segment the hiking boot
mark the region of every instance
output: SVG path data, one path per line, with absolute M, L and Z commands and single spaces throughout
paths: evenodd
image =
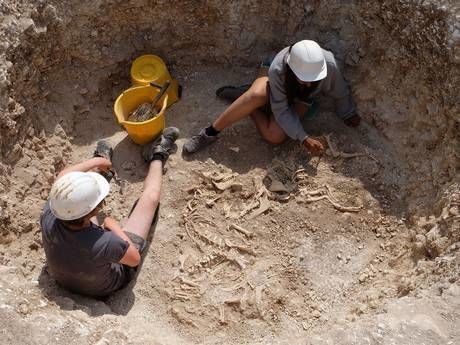
M 222 99 L 227 100 L 232 102 L 234 101 L 242 95 L 250 88 L 251 84 L 244 84 L 246 85 L 236 86 L 224 86 L 216 90 L 216 96 Z
M 110 161 L 112 161 L 113 151 L 113 150 L 109 143 L 104 140 L 99 140 L 96 145 L 96 149 L 94 152 L 93 157 L 100 157 L 108 159 Z
M 216 136 L 209 136 L 205 133 L 205 129 L 202 129 L 199 133 L 199 134 L 194 136 L 185 143 L 183 147 L 185 152 L 190 153 L 194 153 L 200 150 L 206 146 L 217 140 L 219 138 Z
M 162 135 L 157 139 L 151 142 L 144 145 L 142 152 L 143 157 L 146 162 L 150 162 L 155 159 L 160 159 L 164 164 L 167 160 L 170 154 L 174 153 L 177 149 L 175 142 L 179 136 L 180 132 L 178 128 L 174 127 L 169 127 L 164 129 Z
M 100 157 L 110 160 L 108 161 L 112 161 L 113 151 L 113 150 L 109 143 L 104 140 L 99 140 L 96 145 L 96 149 L 93 154 L 93 157 Z M 98 173 L 103 176 L 109 183 L 114 178 L 115 172 L 112 170 L 108 170 L 106 171 L 102 171 Z

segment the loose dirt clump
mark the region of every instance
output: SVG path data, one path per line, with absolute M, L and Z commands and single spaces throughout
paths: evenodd
M 0 344 L 414 344 L 455 344 L 460 342 L 460 224 L 459 155 L 460 9 L 456 1 L 423 1 L 395 0 L 356 2 L 333 1 L 235 2 L 216 0 L 205 2 L 161 1 L 5 1 L 0 4 L 0 315 L 3 322 Z M 114 121 L 113 102 L 130 85 L 129 66 L 137 56 L 148 53 L 158 54 L 167 60 L 171 74 L 181 82 L 184 98 L 166 111 L 166 123 L 180 128 L 179 152 L 169 160 L 158 223 L 136 282 L 103 301 L 72 294 L 56 285 L 47 272 L 38 219 L 56 174 L 66 165 L 90 157 L 97 140 L 104 138 L 114 145 L 114 167 L 118 177 L 112 182 L 106 212 L 123 221 L 141 190 L 146 168 L 139 150 Z M 364 123 L 357 131 L 346 127 L 334 116 L 331 100 L 321 99 L 319 118 L 304 123 L 309 133 L 324 139 L 329 149 L 323 157 L 311 157 L 292 141 L 275 148 L 263 142 L 250 122 L 245 120 L 223 133 L 216 144 L 192 157 L 182 156 L 181 145 L 227 106 L 212 95 L 221 85 L 249 83 L 254 77 L 256 68 L 264 56 L 306 37 L 333 51 L 351 87 Z

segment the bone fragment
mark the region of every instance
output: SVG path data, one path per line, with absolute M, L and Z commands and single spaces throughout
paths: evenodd
M 219 308 L 219 323 L 226 326 L 227 322 L 225 319 L 224 309 L 224 305 L 219 305 L 218 310 Z
M 197 288 L 201 289 L 201 285 L 195 282 L 182 277 L 180 279 L 182 283 L 186 284 L 193 287 L 199 287 Z
M 334 147 L 330 138 L 331 135 L 326 135 L 323 137 L 327 140 L 327 145 L 330 149 L 326 150 L 326 154 L 333 156 L 335 158 L 341 157 L 342 158 L 350 158 L 366 156 L 370 156 L 367 152 L 365 153 L 348 153 L 340 151 L 339 151 Z
M 223 182 L 214 182 L 213 180 L 213 184 L 218 190 L 223 191 L 227 190 L 227 189 L 231 188 L 231 187 L 234 183 L 234 181 L 230 180 Z
M 189 254 L 185 255 L 186 254 L 179 256 L 180 269 L 182 272 L 185 268 L 185 262 L 189 256 Z
M 332 194 L 328 186 L 324 186 L 323 190 L 320 189 L 312 191 L 304 191 L 304 193 L 309 197 L 304 201 L 309 202 L 313 202 L 325 199 L 329 201 L 333 206 L 333 207 L 342 212 L 359 212 L 361 209 L 361 207 L 348 206 L 344 206 L 339 203 Z
M 220 195 L 212 199 L 206 201 L 206 206 L 210 208 L 213 206 L 214 206 L 215 202 L 219 200 L 220 198 L 221 200 L 222 195 Z
M 198 328 L 198 325 L 194 322 L 188 318 L 187 319 L 186 315 L 177 308 L 176 307 L 172 307 L 174 308 L 171 308 L 171 314 L 181 323 L 187 324 L 192 326 L 196 328 Z
M 230 227 L 245 235 L 246 237 L 251 238 L 255 235 L 252 232 L 245 229 L 235 224 L 231 224 Z
M 201 252 L 204 252 L 201 246 L 191 234 L 189 228 L 189 226 L 186 222 L 185 224 L 185 230 L 188 236 Z
M 251 255 L 256 256 L 256 255 L 255 251 L 248 247 L 241 245 L 232 243 L 231 241 L 226 239 L 225 242 L 226 246 L 230 248 L 234 248 L 242 252 L 244 252 Z
M 233 297 L 235 298 L 225 300 L 224 303 L 227 304 L 231 305 L 236 304 L 241 304 L 241 298 L 239 297 Z
M 232 262 L 237 264 L 240 268 L 242 270 L 244 270 L 246 267 L 246 263 L 244 259 L 245 258 L 240 257 L 240 255 L 233 249 L 229 249 L 231 250 L 227 253 L 223 253 L 224 257 L 228 260 Z
M 270 202 L 266 196 L 264 196 L 260 201 L 260 205 L 258 209 L 257 209 L 251 214 L 250 219 L 254 219 L 255 218 L 267 211 L 271 206 Z
M 264 311 L 262 307 L 262 294 L 264 287 L 264 285 L 260 285 L 255 288 L 255 301 L 256 307 L 258 311 L 260 316 L 263 317 L 265 312 Z

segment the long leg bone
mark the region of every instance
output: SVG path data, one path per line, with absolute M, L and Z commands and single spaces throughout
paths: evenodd
M 231 224 L 230 227 L 231 228 L 236 230 L 241 233 L 243 233 L 246 237 L 251 238 L 252 238 L 254 234 L 252 232 L 245 229 L 235 224 Z
M 307 197 L 306 202 L 313 202 L 325 199 L 329 201 L 333 206 L 333 207 L 342 212 L 359 212 L 362 207 L 346 206 L 341 205 L 334 196 L 331 191 L 329 186 L 327 184 L 320 189 L 310 191 L 305 191 L 307 190 L 302 191 Z

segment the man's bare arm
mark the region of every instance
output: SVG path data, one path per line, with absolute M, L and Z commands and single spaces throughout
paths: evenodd
M 69 166 L 65 168 L 58 174 L 57 178 L 58 178 L 70 172 L 78 171 L 82 172 L 93 171 L 106 171 L 111 168 L 112 164 L 108 159 L 100 157 L 95 157 L 85 161 Z
M 113 232 L 118 236 L 129 243 L 128 249 L 123 257 L 120 261 L 120 263 L 127 265 L 131 267 L 135 267 L 139 265 L 141 259 L 140 254 L 138 250 L 129 238 L 125 233 L 119 224 L 116 220 L 110 217 L 106 217 L 103 224 L 104 228 Z

